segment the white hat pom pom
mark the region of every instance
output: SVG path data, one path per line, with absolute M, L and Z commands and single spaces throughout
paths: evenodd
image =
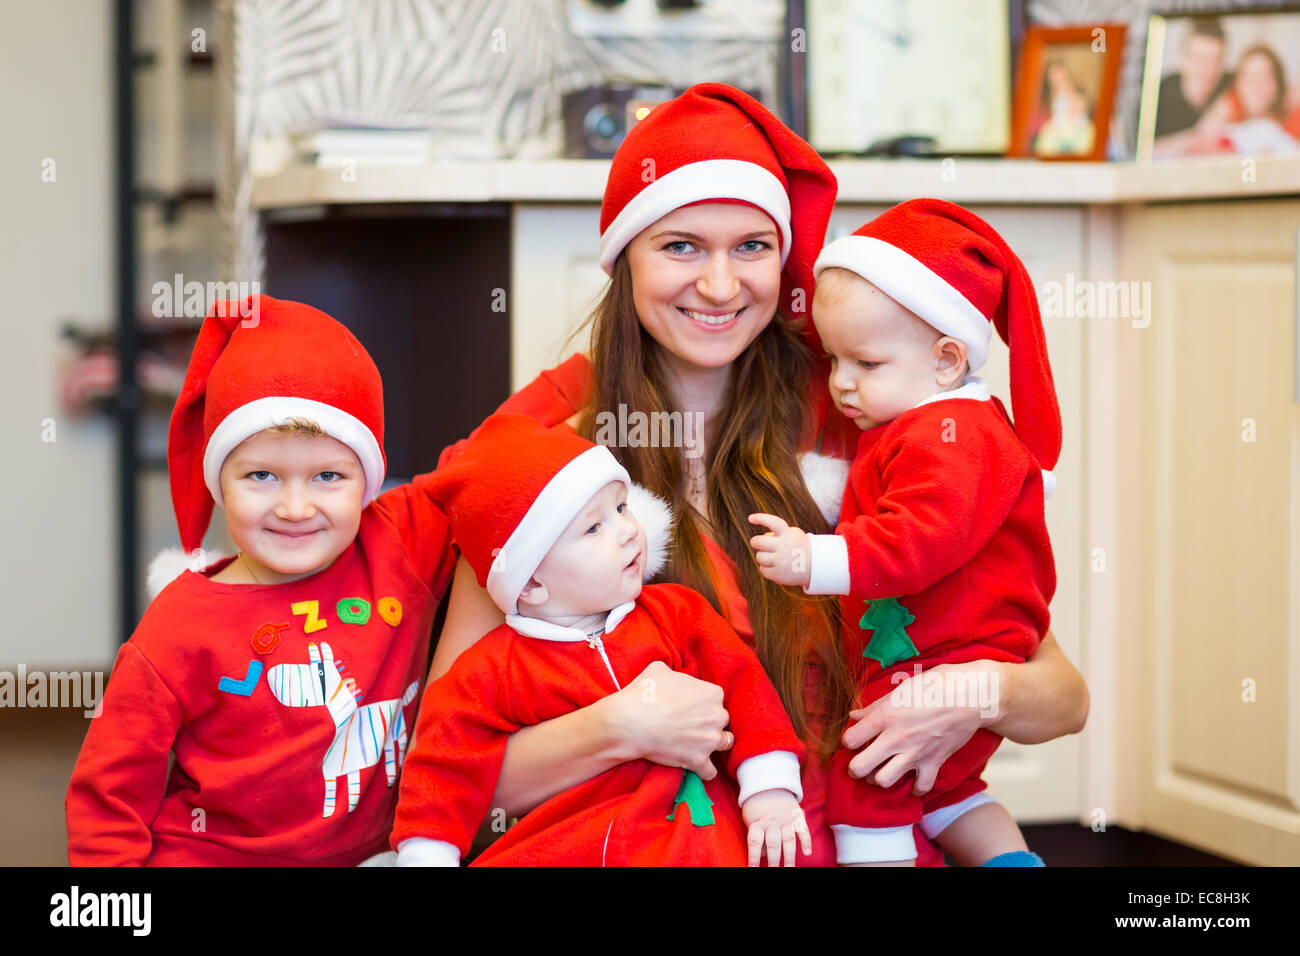
M 647 540 L 647 552 L 643 580 L 648 581 L 658 574 L 667 561 L 673 523 L 673 514 L 669 504 L 643 487 L 634 483 L 628 488 L 628 504 L 632 513 L 645 531 Z
M 152 559 L 149 565 L 146 578 L 147 593 L 150 601 L 156 598 L 163 589 L 186 570 L 200 571 L 227 555 L 206 551 L 200 548 L 189 554 L 178 548 L 165 548 Z
M 844 494 L 847 484 L 850 463 L 842 459 L 809 452 L 800 456 L 799 463 L 806 488 L 828 523 L 833 527 L 838 524 Z

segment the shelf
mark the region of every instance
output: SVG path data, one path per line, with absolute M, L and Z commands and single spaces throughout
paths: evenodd
M 972 204 L 1096 205 L 1202 199 L 1249 198 L 1300 193 L 1300 157 L 1262 157 L 1254 161 L 1253 182 L 1243 182 L 1242 157 L 1211 157 L 1153 163 L 1076 163 L 991 159 L 957 159 L 947 166 L 940 160 L 838 160 L 830 163 L 840 185 L 837 203 L 890 203 L 926 195 Z M 355 164 L 355 181 L 346 181 L 340 168 L 323 168 L 293 160 L 274 174 L 255 177 L 251 204 L 259 211 L 313 205 L 448 202 L 555 202 L 600 203 L 610 163 L 603 160 L 559 160 L 525 161 L 496 160 L 473 162 L 440 161 L 415 164 Z

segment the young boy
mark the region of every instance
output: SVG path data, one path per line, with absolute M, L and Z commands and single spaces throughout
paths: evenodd
M 809 535 L 768 514 L 750 516 L 770 532 L 750 539 L 761 571 L 767 578 L 817 594 L 842 594 L 847 648 L 855 659 L 867 658 L 860 697 L 863 708 L 923 667 L 987 659 L 1017 663 L 1031 656 L 1048 627 L 1056 574 L 1044 518 L 1044 489 L 1061 448 L 1060 420 L 1035 293 L 1024 266 L 992 227 L 962 207 L 930 198 L 903 203 L 823 250 L 815 266 L 814 323 L 831 360 L 830 389 L 836 407 L 863 429 L 835 535 Z M 980 773 L 1002 738 L 983 728 L 945 762 L 931 791 L 915 797 L 911 775 L 886 789 L 849 776 L 850 751 L 840 750 L 834 761 L 826 805 L 840 864 L 911 866 L 917 854 L 911 832 L 914 823 L 964 865 L 1040 865 L 1007 812 L 987 795 Z M 1010 346 L 1015 427 L 975 371 L 985 362 L 992 326 Z
M 676 584 L 641 586 L 663 564 L 663 554 L 648 554 L 646 535 L 628 505 L 630 478 L 608 449 L 561 429 L 549 430 L 527 416 L 500 414 L 488 418 L 453 462 L 440 468 L 430 489 L 452 521 L 455 540 L 507 620 L 462 653 L 448 672 L 427 689 L 403 779 L 391 845 L 398 851 L 398 865 L 458 865 L 481 822 L 488 817 L 510 733 L 583 707 L 624 687 L 655 661 L 722 686 L 731 724 L 724 737 L 728 769 L 740 784 L 739 801 L 714 780 L 642 759 L 626 762 L 560 794 L 528 813 L 477 858 L 474 865 L 758 865 L 763 846 L 770 865 L 794 865 L 796 836 L 810 854 L 811 839 L 799 805 L 802 746 L 758 659 L 700 594 Z M 636 509 L 648 512 L 657 501 L 659 526 L 670 524 L 666 506 L 644 492 Z M 638 693 L 655 693 L 648 680 Z
M 355 337 L 334 319 L 306 305 L 261 296 L 255 310 L 224 302 L 204 321 L 169 428 L 169 466 L 173 500 L 185 552 L 198 549 L 217 503 L 240 554 L 211 564 L 196 550 L 196 565 L 163 588 L 118 656 L 99 717 L 93 721 L 73 773 L 66 800 L 70 863 L 92 865 L 354 865 L 387 850 L 409 717 L 425 670 L 433 615 L 455 567 L 447 519 L 424 492 L 429 476 L 379 495 L 385 474 L 382 385 L 375 364 Z

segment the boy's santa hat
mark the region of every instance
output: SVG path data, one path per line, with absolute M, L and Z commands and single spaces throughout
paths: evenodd
M 723 83 L 705 83 L 692 86 L 679 96 L 656 106 L 647 116 L 632 127 L 613 157 L 601 209 L 600 263 L 609 275 L 619 254 L 637 234 L 675 209 L 703 202 L 728 201 L 750 204 L 767 213 L 779 230 L 782 273 L 781 309 L 790 319 L 806 313 L 812 291 L 812 266 L 824 240 L 837 189 L 836 177 L 814 149 L 750 95 Z M 808 335 L 816 337 L 808 322 Z
M 154 593 L 187 567 L 196 567 L 204 558 L 199 549 L 216 504 L 224 504 L 219 475 L 225 459 L 244 439 L 295 416 L 316 422 L 326 434 L 348 446 L 359 458 L 365 478 L 364 505 L 379 493 L 387 469 L 383 446 L 383 398 L 380 374 L 366 350 L 349 330 L 325 313 L 304 304 L 258 295 L 241 302 L 217 302 L 201 327 L 170 422 L 168 460 L 172 497 L 184 553 L 164 552 L 149 569 L 149 589 Z
M 993 328 L 1009 347 L 1011 392 L 1015 432 L 1044 470 L 1051 470 L 1059 459 L 1062 439 L 1061 419 L 1035 289 L 1022 262 L 990 224 L 963 207 L 939 199 L 924 198 L 907 201 L 888 210 L 856 231 L 827 245 L 815 261 L 814 274 L 835 266 L 858 274 L 939 331 L 966 343 L 969 370 L 973 373 L 985 363 Z
M 446 511 L 458 547 L 493 600 L 508 615 L 517 614 L 517 598 L 561 534 L 598 491 L 614 480 L 628 486 L 628 507 L 646 531 L 648 544 L 643 579 L 650 580 L 664 565 L 671 512 L 663 501 L 635 485 L 607 447 L 595 444 L 563 428 L 548 429 L 530 417 L 516 414 L 493 414 L 472 435 L 455 461 L 437 470 L 427 491 Z

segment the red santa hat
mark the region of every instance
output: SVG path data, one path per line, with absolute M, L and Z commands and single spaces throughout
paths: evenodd
M 780 234 L 783 312 L 791 318 L 806 312 L 812 289 L 812 266 L 824 240 L 837 189 L 835 177 L 818 153 L 754 98 L 727 84 L 707 83 L 694 85 L 678 97 L 659 104 L 629 131 L 613 158 L 601 208 L 600 263 L 609 275 L 619 254 L 637 234 L 675 209 L 706 201 L 733 201 L 751 204 L 770 215 Z
M 219 474 L 226 457 L 248 437 L 293 417 L 307 418 L 356 453 L 364 472 L 366 505 L 379 493 L 385 474 L 382 381 L 373 360 L 351 332 L 327 314 L 303 304 L 260 295 L 243 302 L 217 302 L 202 325 L 169 426 L 168 459 L 172 498 L 184 551 L 188 554 L 199 548 L 216 504 L 224 504 Z M 195 562 L 182 556 L 182 567 L 176 567 L 176 555 L 165 556 L 149 571 L 152 590 Z
M 667 525 L 672 521 L 666 504 L 631 483 L 628 474 L 606 446 L 594 444 L 564 428 L 547 429 L 531 417 L 514 414 L 493 414 L 472 435 L 459 456 L 436 472 L 427 493 L 445 509 L 458 547 L 493 600 L 509 616 L 517 613 L 517 597 L 565 529 L 601 488 L 616 480 L 629 488 L 629 508 L 647 531 L 648 546 L 643 577 L 648 580 L 662 568 L 666 555 Z
M 1044 470 L 1055 467 L 1063 442 L 1061 421 L 1035 289 L 1022 262 L 990 224 L 963 207 L 939 199 L 923 198 L 907 201 L 888 210 L 856 231 L 827 245 L 815 261 L 815 276 L 830 267 L 844 268 L 863 277 L 934 328 L 965 343 L 970 372 L 978 370 L 986 360 L 993 328 L 1010 349 L 1010 386 L 1016 433 Z

